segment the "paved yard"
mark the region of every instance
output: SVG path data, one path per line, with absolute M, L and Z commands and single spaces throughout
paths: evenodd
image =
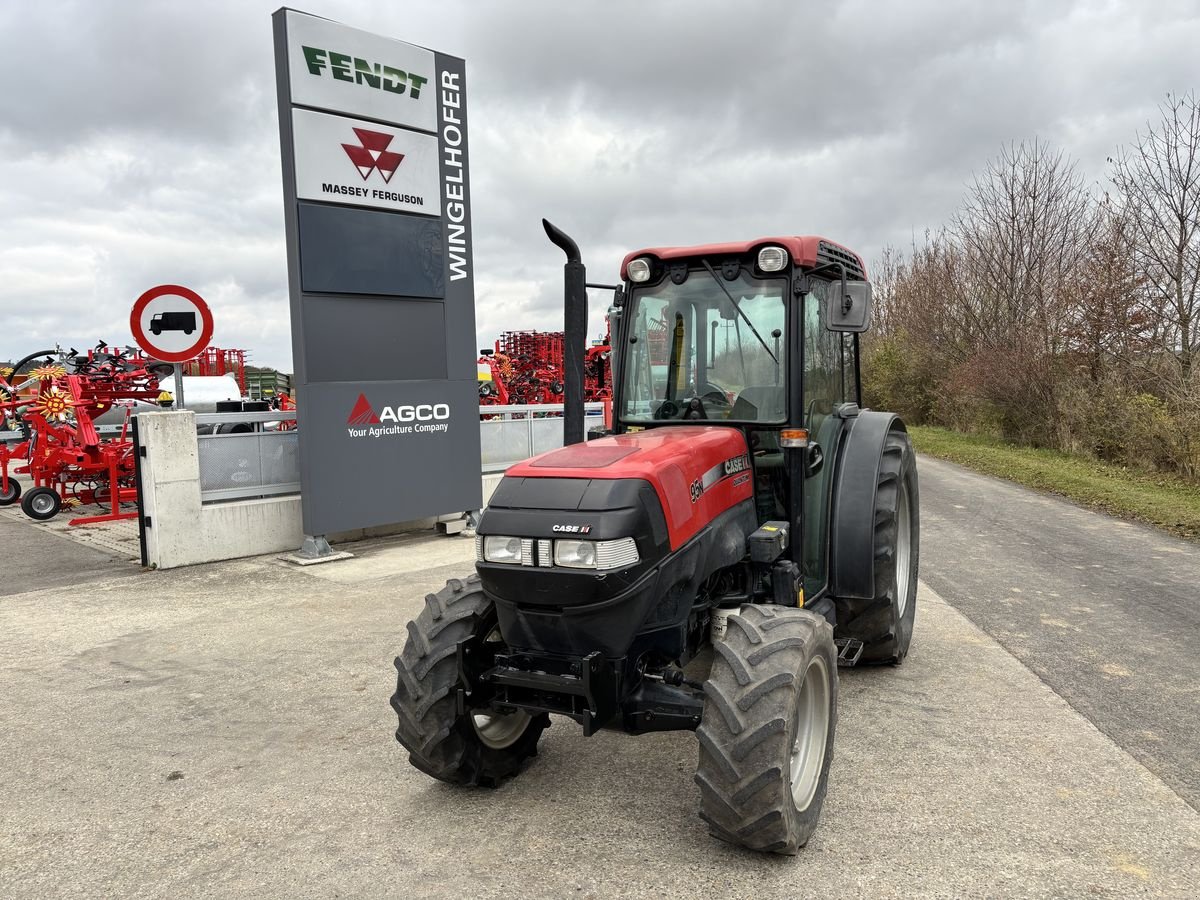
M 472 542 L 459 538 L 405 538 L 358 546 L 356 559 L 300 570 L 268 558 L 132 576 L 90 572 L 87 585 L 10 594 L 0 599 L 0 780 L 0 896 L 483 896 L 522 897 L 605 896 L 1192 896 L 1200 878 L 1200 816 L 987 635 L 923 588 L 912 655 L 901 669 L 844 671 L 837 753 L 822 827 L 797 858 L 760 857 L 714 841 L 696 816 L 695 737 L 686 733 L 631 738 L 606 732 L 587 740 L 570 721 L 554 721 L 531 768 L 498 791 L 453 789 L 412 769 L 392 736 L 392 659 L 424 593 L 468 569 Z

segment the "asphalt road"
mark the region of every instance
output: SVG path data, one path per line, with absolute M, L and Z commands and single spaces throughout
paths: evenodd
M 53 587 L 86 589 L 87 585 L 99 579 L 137 575 L 141 571 L 139 566 L 128 561 L 114 558 L 113 554 L 59 535 L 47 523 L 35 523 L 27 519 L 13 505 L 0 516 L 0 597 Z M 60 524 L 67 517 L 63 515 L 53 521 Z
M 924 457 L 919 464 L 922 518 L 921 579 L 1043 679 L 1051 688 L 1164 781 L 1195 809 L 1200 809 L 1200 546 L 1152 529 L 1079 508 L 1074 504 Z

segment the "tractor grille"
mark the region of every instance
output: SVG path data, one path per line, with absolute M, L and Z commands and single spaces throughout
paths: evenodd
M 835 262 L 843 264 L 849 277 L 859 280 L 865 280 L 865 274 L 857 257 L 853 254 L 841 247 L 826 241 L 819 241 L 817 254 L 818 260 L 825 262 Z
M 598 542 L 597 548 L 597 567 L 602 570 L 628 567 L 637 563 L 640 559 L 635 540 L 631 538 L 624 538 L 616 540 Z

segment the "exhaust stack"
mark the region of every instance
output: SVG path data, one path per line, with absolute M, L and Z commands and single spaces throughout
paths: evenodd
M 564 252 L 567 258 L 564 269 L 564 445 L 583 443 L 584 439 L 584 348 L 586 340 L 587 318 L 586 271 L 581 259 L 578 246 L 574 240 L 547 220 L 543 218 L 543 225 L 549 239 Z

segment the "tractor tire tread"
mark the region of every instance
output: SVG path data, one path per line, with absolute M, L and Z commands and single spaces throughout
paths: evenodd
M 476 574 L 464 579 L 451 579 L 441 591 L 427 596 L 420 614 L 407 624 L 408 640 L 396 660 L 397 686 L 390 703 L 397 716 L 396 739 L 409 750 L 411 765 L 440 781 L 493 788 L 520 771 L 525 761 L 536 754 L 536 743 L 549 723 L 548 716 L 534 717 L 523 734 L 510 746 L 501 750 L 484 746 L 475 734 L 468 715 L 458 714 L 457 695 L 459 676 L 457 659 L 459 642 L 477 635 L 491 609 L 491 601 L 485 596 Z
M 755 850 L 795 854 L 811 837 L 824 799 L 836 725 L 836 652 L 829 623 L 808 611 L 750 606 L 729 618 L 725 639 L 714 644 L 713 668 L 705 685 L 705 712 L 698 730 L 699 762 L 695 779 L 701 794 L 700 816 L 717 838 Z M 788 780 L 790 714 L 803 682 L 796 676 L 815 654 L 824 654 L 830 678 L 831 706 L 825 758 L 816 794 L 804 812 L 795 810 Z M 784 687 L 791 692 L 781 698 Z

